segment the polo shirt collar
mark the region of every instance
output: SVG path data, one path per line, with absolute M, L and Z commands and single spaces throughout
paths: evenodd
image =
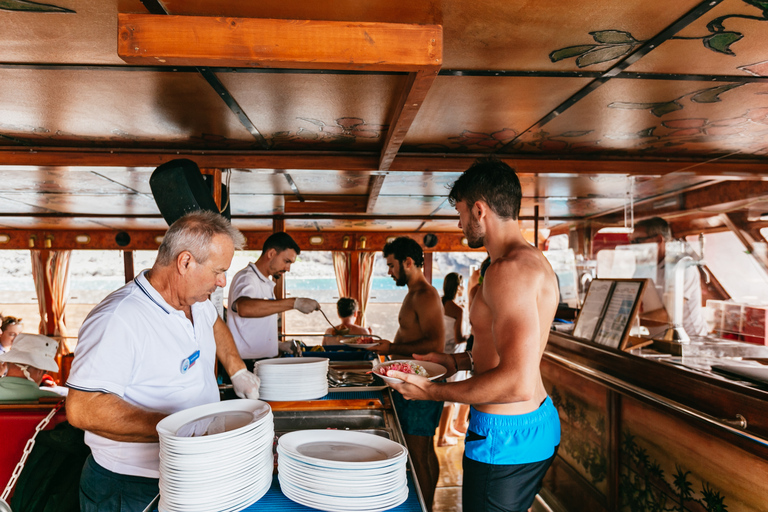
M 160 293 L 150 284 L 145 275 L 149 271 L 144 269 L 134 280 L 134 281 L 141 291 L 153 302 L 167 314 L 171 314 L 175 309 L 167 303 Z
M 256 274 L 260 281 L 265 282 L 263 283 L 268 283 L 274 286 L 276 283 L 261 273 L 255 263 L 251 262 L 249 265 Z

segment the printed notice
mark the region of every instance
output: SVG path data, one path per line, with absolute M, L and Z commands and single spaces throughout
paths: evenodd
M 602 280 L 598 279 L 593 281 L 590 286 L 582 308 L 579 314 L 573 334 L 576 337 L 592 340 L 595 334 L 595 330 L 602 317 L 606 302 L 610 294 L 614 282 L 610 280 Z
M 597 343 L 619 349 L 633 316 L 633 312 L 635 305 L 639 298 L 639 293 L 643 283 L 639 281 L 620 282 L 616 282 L 608 305 L 603 316 L 603 320 L 599 327 L 597 334 L 594 340 Z

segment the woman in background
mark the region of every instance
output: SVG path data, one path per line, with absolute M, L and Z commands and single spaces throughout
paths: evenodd
M 463 295 L 463 277 L 457 273 L 453 272 L 446 275 L 444 279 L 442 300 L 444 311 L 445 341 L 444 353 L 456 353 L 463 352 L 466 348 L 466 338 L 462 331 L 464 312 L 463 308 L 455 300 Z M 456 445 L 458 437 L 464 435 L 453 427 L 453 419 L 456 403 L 446 402 L 443 410 L 438 429 L 438 446 Z M 460 372 L 447 380 L 449 381 L 462 380 L 466 377 L 465 372 Z M 459 422 L 463 414 L 467 414 L 462 409 L 469 408 L 462 404 L 459 408 Z

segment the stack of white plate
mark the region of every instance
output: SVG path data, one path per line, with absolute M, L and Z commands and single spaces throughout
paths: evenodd
M 358 511 L 375 512 L 387 510 L 404 502 L 408 496 L 406 471 L 407 449 L 400 444 L 376 435 L 342 430 L 305 430 L 288 433 L 279 438 L 277 451 L 278 455 L 278 477 L 283 494 L 293 501 L 319 510 L 345 512 Z
M 325 396 L 328 392 L 327 374 L 328 370 L 328 358 L 306 357 L 294 357 L 263 360 L 257 363 L 254 370 L 262 382 L 259 391 L 261 399 L 271 401 L 287 401 L 316 399 Z
M 160 444 L 159 512 L 166 512 L 236 512 L 246 508 L 261 498 L 271 486 L 274 463 L 273 451 L 274 427 L 273 416 L 269 405 L 259 400 L 232 400 L 198 406 L 172 414 L 157 424 Z

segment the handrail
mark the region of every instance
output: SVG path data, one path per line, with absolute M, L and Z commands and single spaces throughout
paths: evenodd
M 741 429 L 747 429 L 747 421 L 742 414 L 737 414 L 737 420 L 721 419 L 696 410 L 692 408 L 651 392 L 605 373 L 572 361 L 560 355 L 545 350 L 545 356 L 566 367 L 586 374 L 608 383 L 620 389 L 628 391 L 656 404 L 697 419 L 725 430 L 731 433 L 758 443 L 768 447 L 768 439 L 752 434 Z M 739 427 L 734 426 L 728 423 L 733 423 Z

